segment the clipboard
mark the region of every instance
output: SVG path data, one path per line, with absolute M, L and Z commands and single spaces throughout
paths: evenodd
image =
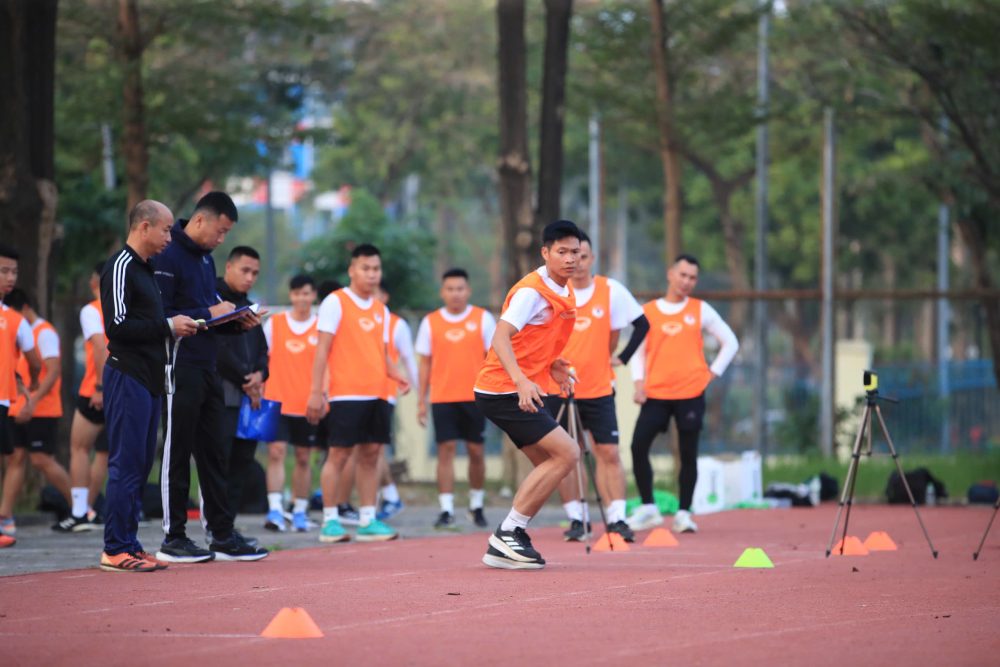
M 257 303 L 240 307 L 229 313 L 204 321 L 204 328 L 209 328 L 228 323 L 241 317 L 243 313 L 248 312 L 257 313 L 261 307 Z

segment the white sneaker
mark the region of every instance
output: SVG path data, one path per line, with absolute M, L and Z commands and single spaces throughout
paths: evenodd
M 641 531 L 650 529 L 663 524 L 663 517 L 655 506 L 641 505 L 626 521 L 627 525 L 634 531 Z
M 690 512 L 685 510 L 678 510 L 674 518 L 673 525 L 673 531 L 676 533 L 683 533 L 685 532 L 696 533 L 698 530 L 697 524 L 692 520 Z

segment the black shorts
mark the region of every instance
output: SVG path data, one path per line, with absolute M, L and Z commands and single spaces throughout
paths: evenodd
M 284 441 L 299 447 L 315 447 L 319 446 L 326 447 L 326 442 L 317 439 L 319 426 L 310 424 L 304 416 L 281 415 L 278 427 L 276 441 Z
M 13 454 L 13 447 L 12 436 L 9 431 L 13 424 L 11 421 L 8 425 L 8 413 L 9 407 L 5 405 L 0 405 L 0 455 L 9 455 Z
M 462 440 L 467 443 L 476 443 L 480 444 L 484 443 L 485 418 L 477 406 L 475 401 L 459 402 L 432 403 L 431 407 L 435 434 L 435 439 L 438 443 L 456 440 Z
M 639 419 L 651 422 L 659 432 L 666 431 L 672 417 L 676 422 L 678 431 L 698 431 L 702 429 L 706 405 L 705 396 L 703 394 L 696 397 L 684 399 L 648 399 L 641 407 Z
M 339 400 L 330 402 L 330 411 L 326 418 L 329 445 L 333 447 L 352 447 L 357 444 L 376 443 L 385 444 L 390 441 L 391 407 L 388 402 L 380 399 L 366 399 L 364 400 Z
M 594 444 L 619 444 L 619 433 L 614 398 L 614 394 L 598 398 L 586 399 L 576 399 L 575 403 L 579 412 L 583 428 L 591 432 Z M 550 394 L 544 398 L 546 406 L 554 418 L 558 413 L 560 407 L 566 403 L 564 397 Z M 563 428 L 568 430 L 568 414 L 564 409 L 562 418 L 559 423 Z
M 103 425 L 105 421 L 104 411 L 93 408 L 90 404 L 90 397 L 85 397 L 78 394 L 76 402 L 76 408 L 81 414 L 86 419 L 93 424 L 98 425 Z
M 60 418 L 52 417 L 36 417 L 23 424 L 16 424 L 13 419 L 8 418 L 9 436 L 14 446 L 26 449 L 31 453 L 42 453 L 51 455 L 55 454 L 55 446 Z
M 519 406 L 517 394 L 492 395 L 475 392 L 476 404 L 482 414 L 507 434 L 518 449 L 537 443 L 559 426 L 552 415 L 544 408 L 535 413 L 524 412 Z

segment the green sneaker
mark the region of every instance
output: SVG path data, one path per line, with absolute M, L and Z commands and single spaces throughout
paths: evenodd
M 356 533 L 356 540 L 360 542 L 371 541 L 386 541 L 398 538 L 398 534 L 393 528 L 375 518 L 366 526 L 359 526 Z
M 321 530 L 319 537 L 319 541 L 326 543 L 331 543 L 344 542 L 350 540 L 350 536 L 346 533 L 339 520 L 333 519 L 334 520 L 325 521 Z

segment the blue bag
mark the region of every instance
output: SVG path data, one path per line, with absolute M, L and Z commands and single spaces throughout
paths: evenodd
M 259 409 L 252 409 L 250 398 L 244 395 L 241 401 L 236 437 L 242 439 L 270 442 L 276 440 L 281 408 L 281 403 L 261 398 Z

